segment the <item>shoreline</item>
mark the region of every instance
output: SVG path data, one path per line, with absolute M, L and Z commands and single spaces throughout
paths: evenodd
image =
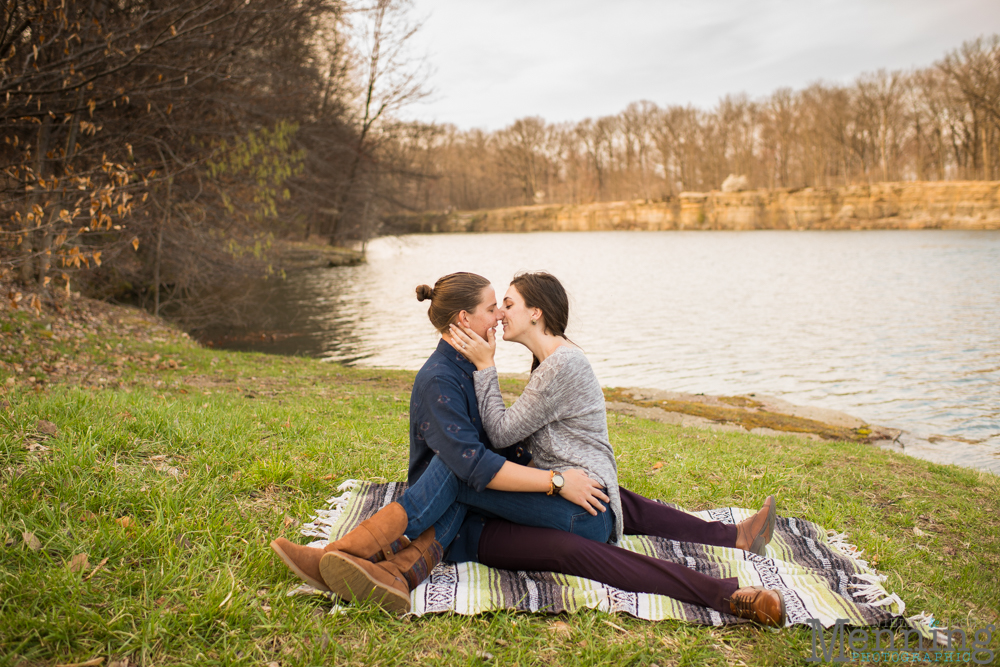
M 843 440 L 863 443 L 934 463 L 949 464 L 1000 475 L 1000 462 L 975 465 L 974 458 L 983 458 L 981 447 L 952 438 L 922 438 L 906 430 L 871 424 L 853 415 L 832 409 L 797 405 L 776 397 L 753 393 L 739 396 L 717 396 L 641 388 L 605 388 L 608 410 L 663 423 L 721 431 L 742 432 L 768 436 L 796 436 L 815 441 L 832 441 Z M 963 452 L 972 462 L 954 460 L 956 450 Z
M 635 230 L 654 231 L 679 230 L 832 230 L 917 229 L 1000 230 L 1000 181 L 911 181 L 835 187 L 785 188 L 736 191 L 685 192 L 658 200 L 631 200 L 582 204 L 539 204 L 467 211 L 427 212 L 389 216 L 383 222 L 383 231 L 389 234 L 467 232 L 589 231 Z
M 955 449 L 963 450 L 973 455 L 981 451 L 976 446 L 957 439 L 939 438 L 924 439 L 904 430 L 871 424 L 858 417 L 831 409 L 794 404 L 776 397 L 753 393 L 737 396 L 719 396 L 643 388 L 604 387 L 608 412 L 642 418 L 659 423 L 721 432 L 744 433 L 769 437 L 792 436 L 817 442 L 850 442 L 861 443 L 931 462 L 1000 475 L 997 469 L 953 460 Z M 197 342 L 165 320 L 131 307 L 113 305 L 74 294 L 69 298 L 61 297 L 62 305 L 46 306 L 47 316 L 57 319 L 35 333 L 41 341 L 55 342 L 81 336 L 88 331 L 114 331 L 153 345 L 174 344 L 195 345 L 207 350 L 220 350 Z M 40 389 L 50 382 L 73 383 L 73 375 L 84 387 L 88 382 L 95 388 L 112 387 L 130 358 L 115 355 L 111 364 L 86 368 L 89 357 L 31 362 L 0 361 L 0 396 L 20 387 Z M 500 374 L 507 384 L 505 399 L 514 400 L 527 381 L 527 374 Z M 57 312 L 71 303 L 75 316 L 60 324 Z M 412 373 L 398 369 L 353 367 L 360 372 Z M 0 311 L 0 320 L 18 312 L 28 313 L 24 306 L 17 311 L 5 303 Z M 170 360 L 157 358 L 150 366 L 161 370 Z M 202 383 L 208 386 L 215 383 L 209 378 L 203 378 Z M 32 312 L 28 315 L 34 319 L 47 317 Z

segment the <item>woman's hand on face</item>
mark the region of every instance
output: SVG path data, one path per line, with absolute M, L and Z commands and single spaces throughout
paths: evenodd
M 496 342 L 493 329 L 487 329 L 487 339 L 485 340 L 472 330 L 452 324 L 450 326 L 451 344 L 472 363 L 476 366 L 477 370 L 483 370 L 495 365 L 494 358 L 496 346 Z
M 592 515 L 596 516 L 598 511 L 606 511 L 606 507 L 601 502 L 609 502 L 609 497 L 602 491 L 602 487 L 599 482 L 588 477 L 585 471 L 578 469 L 571 469 L 562 473 L 564 481 L 563 489 L 559 494 L 565 499 L 584 508 Z

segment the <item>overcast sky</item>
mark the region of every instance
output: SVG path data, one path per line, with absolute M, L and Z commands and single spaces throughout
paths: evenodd
M 430 57 L 432 97 L 407 109 L 404 117 L 495 130 L 521 117 L 538 115 L 553 123 L 619 113 L 631 102 L 646 99 L 659 105 L 688 104 L 710 109 L 724 94 L 746 92 L 757 98 L 782 87 L 801 88 L 817 80 L 848 83 L 863 72 L 928 66 L 964 41 L 1000 31 L 1000 0 L 414 0 L 415 15 L 425 20 L 414 47 Z

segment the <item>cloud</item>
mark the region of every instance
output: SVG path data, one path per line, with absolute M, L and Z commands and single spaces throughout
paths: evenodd
M 1000 31 L 1000 3 L 990 0 L 821 0 L 811 2 L 723 0 L 617 0 L 509 0 L 505 2 L 470 2 L 466 0 L 415 0 L 416 12 L 428 17 L 418 41 L 431 55 L 436 93 L 428 102 L 411 107 L 406 116 L 426 121 L 449 122 L 464 128 L 498 129 L 523 116 L 539 115 L 550 121 L 574 120 L 617 113 L 632 101 L 648 99 L 660 104 L 689 104 L 709 108 L 726 94 L 744 92 L 762 97 L 780 87 L 801 88 L 816 80 L 848 82 L 862 72 L 929 65 L 965 40 Z

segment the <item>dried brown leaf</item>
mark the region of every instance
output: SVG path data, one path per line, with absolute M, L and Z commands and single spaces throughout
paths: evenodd
M 116 519 L 115 520 L 118 524 L 124 528 L 128 528 L 135 525 L 135 521 L 132 517 L 128 516 L 124 516 Z
M 79 572 L 89 568 L 88 553 L 81 553 L 73 556 L 68 563 L 67 566 L 70 572 Z
M 299 523 L 299 521 L 290 516 L 285 514 L 283 523 L 285 528 L 297 526 Z
M 663 467 L 664 463 L 662 461 L 658 461 L 653 464 L 652 468 L 653 470 L 657 470 Z
M 58 434 L 58 430 L 55 424 L 49 421 L 43 420 L 39 420 L 36 425 L 36 430 L 41 433 L 54 437 Z
M 76 663 L 57 664 L 56 667 L 95 667 L 103 663 L 105 657 L 99 657 L 84 662 Z
M 556 621 L 551 623 L 549 629 L 552 631 L 565 636 L 569 636 L 572 632 L 571 627 L 566 623 L 562 621 Z
M 29 532 L 23 532 L 22 536 L 25 544 L 30 550 L 35 551 L 40 550 L 42 546 L 40 541 L 33 533 Z
M 94 568 L 84 579 L 84 581 L 88 581 L 91 578 L 108 562 L 108 558 L 106 557 L 96 566 Z

